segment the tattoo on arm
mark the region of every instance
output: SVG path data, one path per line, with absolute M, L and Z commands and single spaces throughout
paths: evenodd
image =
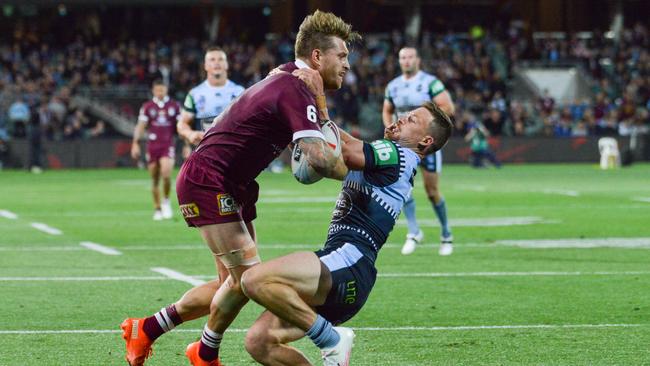
M 300 139 L 298 142 L 300 148 L 305 155 L 310 165 L 322 176 L 327 177 L 341 179 L 345 176 L 345 172 L 341 171 L 341 166 L 344 166 L 341 159 L 334 156 L 332 149 L 327 146 L 323 139 L 312 137 L 306 137 Z

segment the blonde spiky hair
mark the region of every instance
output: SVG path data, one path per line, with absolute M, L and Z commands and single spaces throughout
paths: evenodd
M 332 13 L 316 10 L 313 14 L 306 17 L 300 26 L 295 45 L 295 57 L 310 58 L 312 50 L 317 49 L 324 51 L 334 47 L 334 43 L 331 38 L 337 37 L 348 43 L 360 40 L 361 36 L 356 32 L 352 31 L 352 26 L 344 21 L 339 17 Z

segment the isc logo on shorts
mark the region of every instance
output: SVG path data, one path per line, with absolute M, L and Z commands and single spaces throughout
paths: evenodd
M 228 194 L 218 194 L 217 197 L 219 210 L 219 214 L 223 216 L 237 213 L 239 209 L 237 202 Z
M 198 206 L 194 203 L 190 203 L 188 204 L 183 204 L 179 206 L 181 212 L 184 218 L 191 218 L 198 217 L 199 215 L 199 210 Z

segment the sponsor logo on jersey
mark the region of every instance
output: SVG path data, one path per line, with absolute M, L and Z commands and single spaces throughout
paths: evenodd
M 187 204 L 182 204 L 179 206 L 181 213 L 182 214 L 184 218 L 191 218 L 198 217 L 199 215 L 199 208 L 197 204 L 195 203 L 191 203 Z
M 347 216 L 351 211 L 353 206 L 353 202 L 349 194 L 345 191 L 341 191 L 337 199 L 335 207 L 332 216 L 332 221 L 335 222 L 339 221 Z
M 222 216 L 231 215 L 237 213 L 239 210 L 239 206 L 232 196 L 229 194 L 218 194 L 217 197 L 219 210 L 219 214 Z
M 371 143 L 373 149 L 375 160 L 376 165 L 380 166 L 383 165 L 394 165 L 398 163 L 398 155 L 395 146 L 391 143 L 385 140 L 378 140 Z

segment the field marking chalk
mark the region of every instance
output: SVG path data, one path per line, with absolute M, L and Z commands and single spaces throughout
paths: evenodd
M 605 271 L 583 272 L 577 271 L 573 272 L 549 271 L 521 272 L 514 271 L 512 272 L 442 272 L 420 273 L 416 272 L 410 273 L 380 273 L 377 277 L 392 278 L 448 278 L 471 277 L 502 277 L 506 276 L 517 277 L 570 276 L 621 276 L 650 275 L 650 271 Z M 11 277 L 0 277 L 0 282 L 32 281 L 75 282 L 116 281 L 149 281 L 176 280 L 189 283 L 193 285 L 200 285 L 206 282 L 202 280 L 211 280 L 216 278 L 216 275 L 187 275 L 167 268 L 153 267 L 152 271 L 162 274 L 163 276 L 62 276 L 44 277 L 46 276 L 33 277 L 21 277 L 17 276 Z
M 623 272 L 607 271 L 583 272 L 578 271 L 572 272 L 550 271 L 515 272 L 459 272 L 437 273 L 379 273 L 377 277 L 396 278 L 402 278 L 407 277 L 411 278 L 418 277 L 430 278 L 443 277 L 494 277 L 511 276 L 515 277 L 524 276 L 592 276 L 625 275 L 646 275 L 650 274 L 650 271 L 621 271 Z
M 110 247 L 95 243 L 86 241 L 83 241 L 79 243 L 81 246 L 90 250 L 96 251 L 103 254 L 108 255 L 122 255 L 122 252 Z
M 540 190 L 534 190 L 530 192 L 536 192 L 546 194 L 554 194 L 572 197 L 576 197 L 580 196 L 580 192 L 573 190 L 553 189 L 544 189 Z
M 485 330 L 507 330 L 530 329 L 582 329 L 605 328 L 630 328 L 647 326 L 650 324 L 528 324 L 521 324 L 519 325 L 503 325 L 449 326 L 407 326 L 385 327 L 352 327 L 353 330 L 360 331 L 369 331 L 388 332 L 395 331 L 399 332 L 410 331 L 462 331 Z M 65 330 L 0 330 L 0 334 L 9 335 L 32 335 L 55 334 L 115 334 L 122 333 L 122 330 L 109 329 L 69 329 Z M 202 329 L 175 329 L 174 332 L 191 333 L 196 333 L 202 331 Z M 249 330 L 245 328 L 231 328 L 226 332 L 240 333 L 244 333 Z
M 497 245 L 508 246 L 531 249 L 545 249 L 568 248 L 576 248 L 580 249 L 591 248 L 650 248 L 650 237 L 622 238 L 611 237 L 613 238 L 595 238 L 573 239 L 552 239 L 530 240 L 500 240 L 496 242 Z
M 496 217 L 476 218 L 454 219 L 450 219 L 450 226 L 455 227 L 495 227 L 504 226 L 523 225 L 546 224 L 555 224 L 561 222 L 557 220 L 548 220 L 541 217 L 531 216 L 525 216 L 523 217 Z M 419 225 L 426 227 L 435 227 L 439 226 L 439 221 L 431 219 L 429 220 L 422 220 Z M 400 226 L 406 226 L 406 220 L 401 219 L 396 222 Z
M 46 224 L 37 222 L 31 222 L 30 226 L 38 230 L 46 233 L 52 235 L 62 235 L 63 233 L 61 230 L 51 227 Z
M 3 217 L 9 219 L 14 220 L 18 218 L 18 215 L 10 211 L 6 210 L 0 210 L 0 217 Z
M 161 274 L 172 279 L 188 283 L 194 286 L 198 286 L 206 283 L 205 281 L 192 277 L 168 268 L 162 267 L 154 267 L 150 270 Z
M 315 197 L 279 197 L 263 198 L 265 197 L 260 198 L 259 203 L 263 204 L 268 203 L 336 203 L 336 196 L 317 196 Z
M 161 276 L 107 276 L 85 277 L 71 277 L 62 276 L 60 277 L 0 277 L 0 282 L 4 282 L 25 281 L 25 282 L 34 281 L 38 282 L 41 281 L 68 282 L 68 281 L 79 282 L 111 281 L 151 281 L 155 280 L 160 281 L 166 281 L 171 279 L 169 277 Z

